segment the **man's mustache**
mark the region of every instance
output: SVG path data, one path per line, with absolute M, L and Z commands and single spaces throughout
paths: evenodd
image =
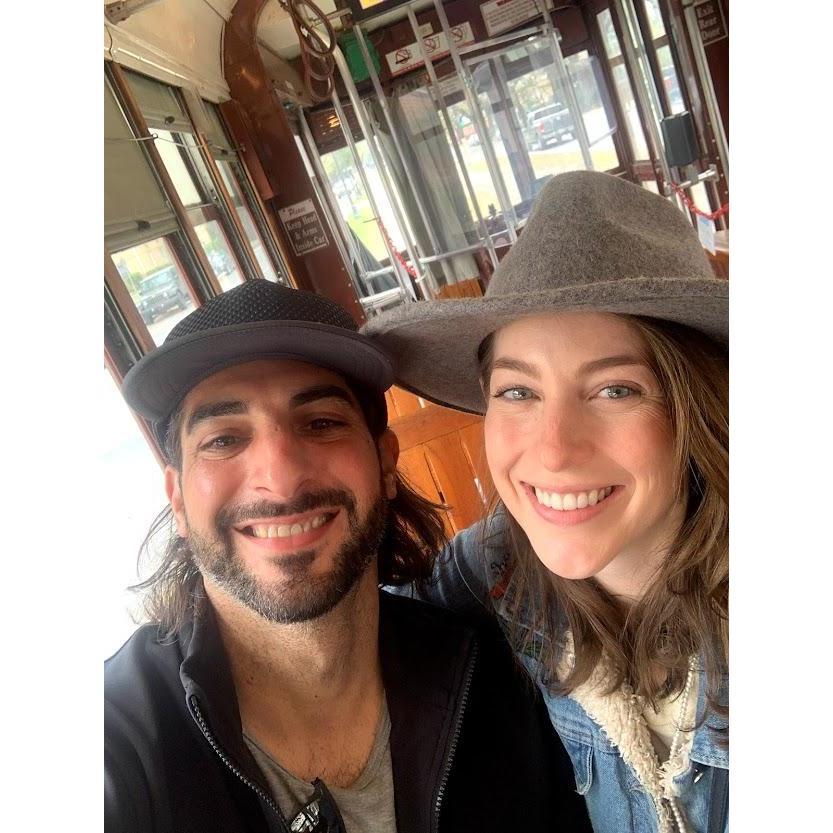
M 345 490 L 327 489 L 321 491 L 305 493 L 288 502 L 280 503 L 264 500 L 251 503 L 225 507 L 216 515 L 216 525 L 218 529 L 224 531 L 248 521 L 263 518 L 299 514 L 322 508 L 323 509 L 342 506 L 347 510 L 349 517 L 353 517 L 356 509 L 355 495 Z

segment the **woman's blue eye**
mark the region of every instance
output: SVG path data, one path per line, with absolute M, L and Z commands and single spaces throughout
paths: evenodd
M 493 396 L 494 398 L 512 401 L 525 401 L 532 398 L 533 394 L 529 389 L 521 387 L 510 387 L 497 391 Z
M 626 398 L 637 393 L 636 389 L 623 385 L 609 385 L 602 389 L 599 394 L 602 398 L 615 399 L 619 399 Z

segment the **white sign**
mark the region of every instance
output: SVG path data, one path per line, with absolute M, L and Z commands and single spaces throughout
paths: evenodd
M 327 236 L 322 226 L 315 207 L 311 199 L 307 199 L 298 203 L 279 209 L 279 216 L 296 255 L 301 256 L 330 245 Z
M 716 227 L 714 221 L 697 214 L 697 225 L 698 235 L 702 246 L 712 254 L 716 254 L 716 242 L 715 237 Z
M 552 0 L 492 0 L 492 2 L 484 3 L 481 8 L 484 23 L 490 37 L 514 28 L 520 24 L 536 17 L 541 17 L 544 3 L 547 9 L 552 9 Z
M 423 65 L 417 41 L 385 54 L 392 76 L 403 74 Z M 430 60 L 434 61 L 449 54 L 448 42 L 444 31 L 425 36 L 422 41 L 424 52 Z M 475 40 L 470 23 L 466 22 L 460 25 L 449 27 L 453 42 L 457 47 L 473 43 Z

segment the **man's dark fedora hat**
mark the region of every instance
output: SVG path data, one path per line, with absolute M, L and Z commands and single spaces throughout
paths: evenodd
M 484 297 L 416 302 L 383 313 L 369 321 L 362 330 L 388 351 L 394 362 L 397 384 L 433 402 L 481 414 L 486 407 L 479 382 L 478 348 L 488 335 L 522 316 L 572 311 L 621 313 L 657 318 L 688 325 L 725 344 L 728 340 L 728 281 L 716 277 L 698 238 L 687 219 L 668 200 L 613 175 L 584 171 L 556 175 L 542 189 L 522 234 L 495 271 Z
M 187 393 L 203 380 L 228 367 L 261 359 L 294 359 L 329 369 L 366 388 L 380 398 L 385 419 L 384 393 L 393 382 L 392 365 L 384 349 L 359 333 L 356 323 L 346 310 L 327 298 L 260 279 L 248 281 L 210 300 L 177 323 L 162 345 L 141 358 L 125 376 L 122 392 L 129 405 L 152 423 L 157 439 L 164 445 L 168 421 Z

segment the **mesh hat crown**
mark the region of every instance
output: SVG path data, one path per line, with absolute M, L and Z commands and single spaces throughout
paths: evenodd
M 556 175 L 544 186 L 520 237 L 496 269 L 484 297 L 416 302 L 382 313 L 362 328 L 393 357 L 396 383 L 436 403 L 483 414 L 485 405 L 478 378 L 477 349 L 487 336 L 513 320 L 528 315 L 574 311 L 631 314 L 663 319 L 691 326 L 724 343 L 728 340 L 728 282 L 716 277 L 697 236 L 683 214 L 666 199 L 612 175 L 585 171 Z
M 303 361 L 337 372 L 367 390 L 374 400 L 372 409 L 364 408 L 369 421 L 387 418 L 383 392 L 392 384 L 392 368 L 385 351 L 357 331 L 357 325 L 348 312 L 334 302 L 316 294 L 259 279 L 248 281 L 208 301 L 175 325 L 161 346 L 144 356 L 126 375 L 122 391 L 129 405 L 152 423 L 157 439 L 164 443 L 168 421 L 186 394 L 201 381 L 228 367 L 256 360 L 273 358 Z

